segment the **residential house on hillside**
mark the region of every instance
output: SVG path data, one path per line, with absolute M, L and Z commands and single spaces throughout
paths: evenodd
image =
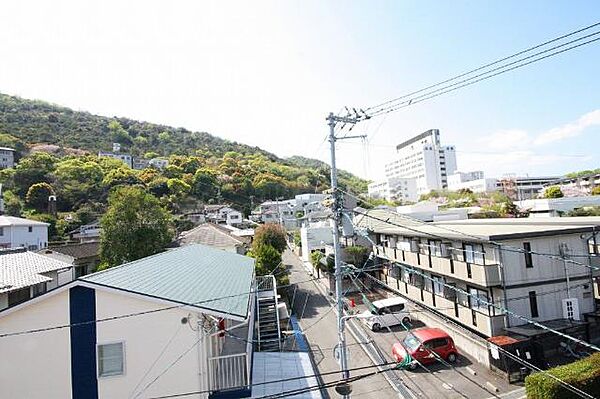
M 11 216 L 0 216 L 0 248 L 13 248 L 22 247 L 31 250 L 35 250 L 45 248 L 48 244 L 48 223 Z
M 119 160 L 126 164 L 128 167 L 133 168 L 133 158 L 131 154 L 115 152 L 107 152 L 102 151 L 98 152 L 98 157 L 107 157 Z
M 68 233 L 71 241 L 78 241 L 82 242 L 91 241 L 99 241 L 102 229 L 101 226 L 100 221 L 96 221 L 89 224 L 83 225 L 73 230 Z
M 178 237 L 176 241 L 179 246 L 182 246 L 194 244 L 201 244 L 239 254 L 244 255 L 247 253 L 249 246 L 241 239 L 231 234 L 231 232 L 220 226 L 212 223 L 204 223 L 190 230 L 181 233 Z
M 6 361 L 0 363 L 0 398 L 70 398 L 77 399 L 143 397 L 156 397 L 180 392 L 207 391 L 206 397 L 249 397 L 255 325 L 254 259 L 201 245 L 189 245 L 86 276 L 18 305 L 0 312 L 0 334 L 64 325 L 71 326 L 32 334 L 7 336 L 0 340 L 0 352 Z M 50 258 L 32 254 L 51 262 Z
M 573 196 L 590 195 L 593 188 L 600 185 L 600 173 L 592 173 L 575 177 L 564 177 L 559 179 L 555 179 L 545 183 L 544 185 L 544 189 L 553 186 L 558 185 L 567 197 Z
M 14 306 L 44 293 L 49 290 L 71 281 L 73 277 L 72 266 L 62 261 L 50 258 L 20 248 L 0 251 L 0 310 Z
M 598 279 L 591 271 L 590 265 L 598 266 L 596 235 L 600 230 L 600 217 L 592 218 L 502 219 L 474 219 L 425 223 L 409 220 L 389 210 L 373 209 L 356 216 L 359 225 L 369 231 L 373 242 L 373 251 L 379 261 L 380 268 L 375 277 L 395 291 L 443 316 L 459 323 L 466 328 L 483 337 L 511 334 L 527 335 L 527 321 L 502 312 L 502 308 L 539 322 L 550 322 L 558 329 L 581 327 L 585 333 L 585 315 L 595 311 L 594 284 Z M 564 261 L 563 257 L 585 265 L 580 265 Z M 469 294 L 463 294 L 450 287 L 455 287 Z M 491 302 L 501 309 L 479 301 Z M 540 254 L 555 254 L 551 258 Z M 548 340 L 553 345 L 558 346 L 558 342 Z
M 46 248 L 38 251 L 39 254 L 63 261 L 73 266 L 75 279 L 94 272 L 100 263 L 100 241 L 87 241 L 85 242 L 63 244 Z
M 243 220 L 241 212 L 234 209 L 227 205 L 205 205 L 204 210 L 205 219 L 210 222 L 218 224 L 224 223 L 233 226 L 242 224 Z
M 10 168 L 14 167 L 14 156 L 15 150 L 11 148 L 5 147 L 0 147 L 0 169 L 3 169 Z

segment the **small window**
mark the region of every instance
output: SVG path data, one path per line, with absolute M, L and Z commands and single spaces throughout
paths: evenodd
M 28 226 L 28 232 L 32 233 L 31 232 L 33 231 L 33 227 L 32 226 Z
M 531 315 L 532 318 L 536 318 L 540 316 L 539 315 L 537 304 L 537 298 L 536 293 L 535 291 L 531 291 L 527 294 L 529 294 L 530 307 Z
M 4 236 L 4 227 L 0 227 L 0 236 Z
M 425 345 L 428 349 L 432 349 L 439 348 L 443 347 L 447 345 L 447 340 L 444 338 L 437 338 L 439 339 L 434 339 L 427 342 Z
M 530 242 L 524 242 L 523 245 L 524 250 L 525 262 L 526 268 L 533 268 L 533 263 L 532 259 L 531 246 Z
M 124 374 L 124 345 L 122 342 L 116 343 L 98 345 L 98 373 L 99 377 L 115 376 Z

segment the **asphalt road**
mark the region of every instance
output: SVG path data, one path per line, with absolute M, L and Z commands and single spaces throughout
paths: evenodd
M 339 370 L 340 367 L 333 356 L 333 349 L 337 343 L 337 325 L 336 314 L 332 309 L 328 300 L 317 288 L 315 281 L 304 282 L 310 277 L 297 256 L 287 249 L 283 255 L 283 262 L 291 272 L 289 282 L 298 286 L 294 298 L 293 307 L 311 349 L 313 358 L 319 373 L 326 373 Z M 376 398 L 380 399 L 399 398 L 398 394 L 390 386 L 383 376 L 375 375 L 353 383 L 352 398 Z M 346 334 L 349 354 L 349 367 L 353 368 L 373 364 L 350 334 Z M 340 373 L 321 377 L 324 383 L 341 378 Z M 342 397 L 331 388 L 325 393 L 324 397 L 337 398 Z M 374 368 L 352 372 L 353 376 L 374 371 Z

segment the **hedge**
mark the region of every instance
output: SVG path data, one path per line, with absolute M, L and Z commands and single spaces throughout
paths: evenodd
M 561 380 L 589 394 L 594 397 L 600 397 L 600 351 L 592 355 L 569 364 L 549 369 L 547 372 Z M 528 399 L 563 399 L 580 398 L 580 396 L 566 388 L 559 382 L 542 372 L 538 372 L 528 376 L 525 380 L 525 386 Z

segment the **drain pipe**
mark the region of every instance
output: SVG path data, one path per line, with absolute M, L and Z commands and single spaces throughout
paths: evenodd
M 497 246 L 498 252 L 498 258 L 500 271 L 501 275 L 502 285 L 504 304 L 504 308 L 508 310 L 508 301 L 506 289 L 506 275 L 503 260 L 502 252 L 502 248 L 500 244 Z M 510 328 L 510 317 L 505 311 L 505 322 L 506 328 Z

